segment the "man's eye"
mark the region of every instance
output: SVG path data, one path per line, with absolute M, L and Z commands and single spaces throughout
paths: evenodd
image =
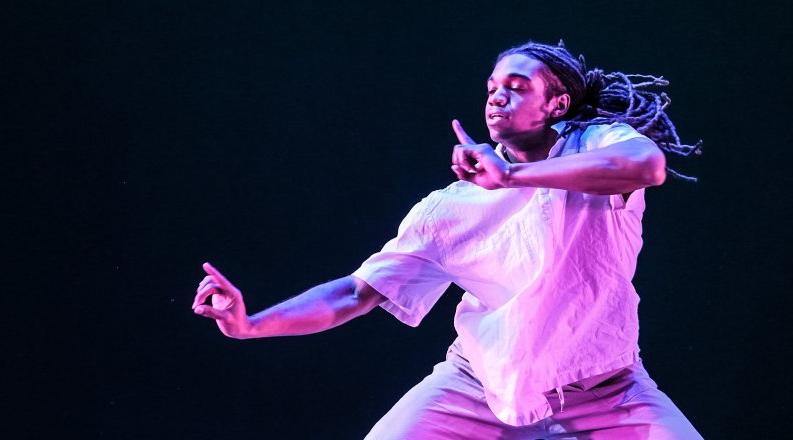
M 494 94 L 496 90 L 495 88 L 491 88 L 487 90 L 487 94 L 490 95 Z

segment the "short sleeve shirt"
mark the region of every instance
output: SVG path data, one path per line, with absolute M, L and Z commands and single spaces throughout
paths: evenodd
M 416 327 L 452 282 L 466 290 L 456 310 L 454 323 L 463 351 L 483 386 L 489 407 L 500 420 L 514 426 L 528 425 L 551 415 L 551 409 L 543 393 L 566 384 L 624 367 L 639 360 L 638 333 L 638 296 L 631 282 L 642 243 L 641 222 L 644 206 L 644 189 L 635 190 L 626 201 L 621 194 L 597 195 L 557 189 L 527 187 L 490 190 L 460 180 L 429 195 L 413 207 L 400 225 L 397 234 L 353 273 L 387 298 L 382 307 L 406 324 Z M 549 152 L 549 159 L 602 148 L 631 139 L 641 142 L 652 142 L 628 125 L 617 123 L 574 130 L 559 139 Z M 504 148 L 498 144 L 495 151 L 504 158 Z M 564 122 L 553 127 L 564 134 Z

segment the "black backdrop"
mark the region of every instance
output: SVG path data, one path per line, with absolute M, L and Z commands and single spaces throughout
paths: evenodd
M 787 3 L 616 2 L 378 3 L 150 2 L 39 4 L 28 2 L 2 6 L 4 115 L 0 132 L 7 171 L 4 247 L 6 251 L 4 325 L 6 428 L 22 439 L 78 432 L 89 438 L 360 438 L 397 399 L 441 360 L 454 336 L 452 315 L 461 290 L 452 287 L 417 329 L 406 327 L 379 309 L 340 328 L 313 336 L 244 341 L 224 339 L 212 322 L 192 315 L 190 305 L 203 261 L 211 261 L 242 289 L 252 312 L 327 280 L 347 274 L 392 236 L 405 212 L 426 193 L 450 183 L 451 118 L 459 117 L 475 139 L 487 140 L 482 114 L 486 78 L 498 51 L 529 38 L 554 43 L 562 36 L 572 51 L 586 54 L 589 65 L 632 73 L 659 73 L 671 80 L 672 116 L 684 141 L 706 140 L 704 157 L 672 163 L 702 179 L 695 185 L 672 181 L 648 191 L 644 239 L 635 285 L 641 296 L 641 347 L 647 369 L 706 438 L 771 438 L 782 435 L 788 416 L 790 325 L 785 321 L 791 284 L 786 248 L 789 238 L 791 12 Z

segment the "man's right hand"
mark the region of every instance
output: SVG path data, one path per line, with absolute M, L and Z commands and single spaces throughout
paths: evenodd
M 208 263 L 204 263 L 203 268 L 207 275 L 198 286 L 192 308 L 196 314 L 215 320 L 222 333 L 229 337 L 243 340 L 249 336 L 251 324 L 247 315 L 241 292 L 216 269 Z M 203 304 L 210 295 L 211 297 L 211 305 Z

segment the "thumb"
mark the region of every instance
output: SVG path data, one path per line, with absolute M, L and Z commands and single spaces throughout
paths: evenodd
M 198 305 L 194 310 L 195 313 L 202 316 L 216 320 L 227 321 L 231 318 L 231 313 L 227 310 L 220 310 L 210 306 L 206 305 Z
M 454 132 L 457 137 L 460 144 L 469 145 L 473 145 L 477 143 L 466 133 L 458 119 L 454 119 L 452 122 L 452 127 Z

